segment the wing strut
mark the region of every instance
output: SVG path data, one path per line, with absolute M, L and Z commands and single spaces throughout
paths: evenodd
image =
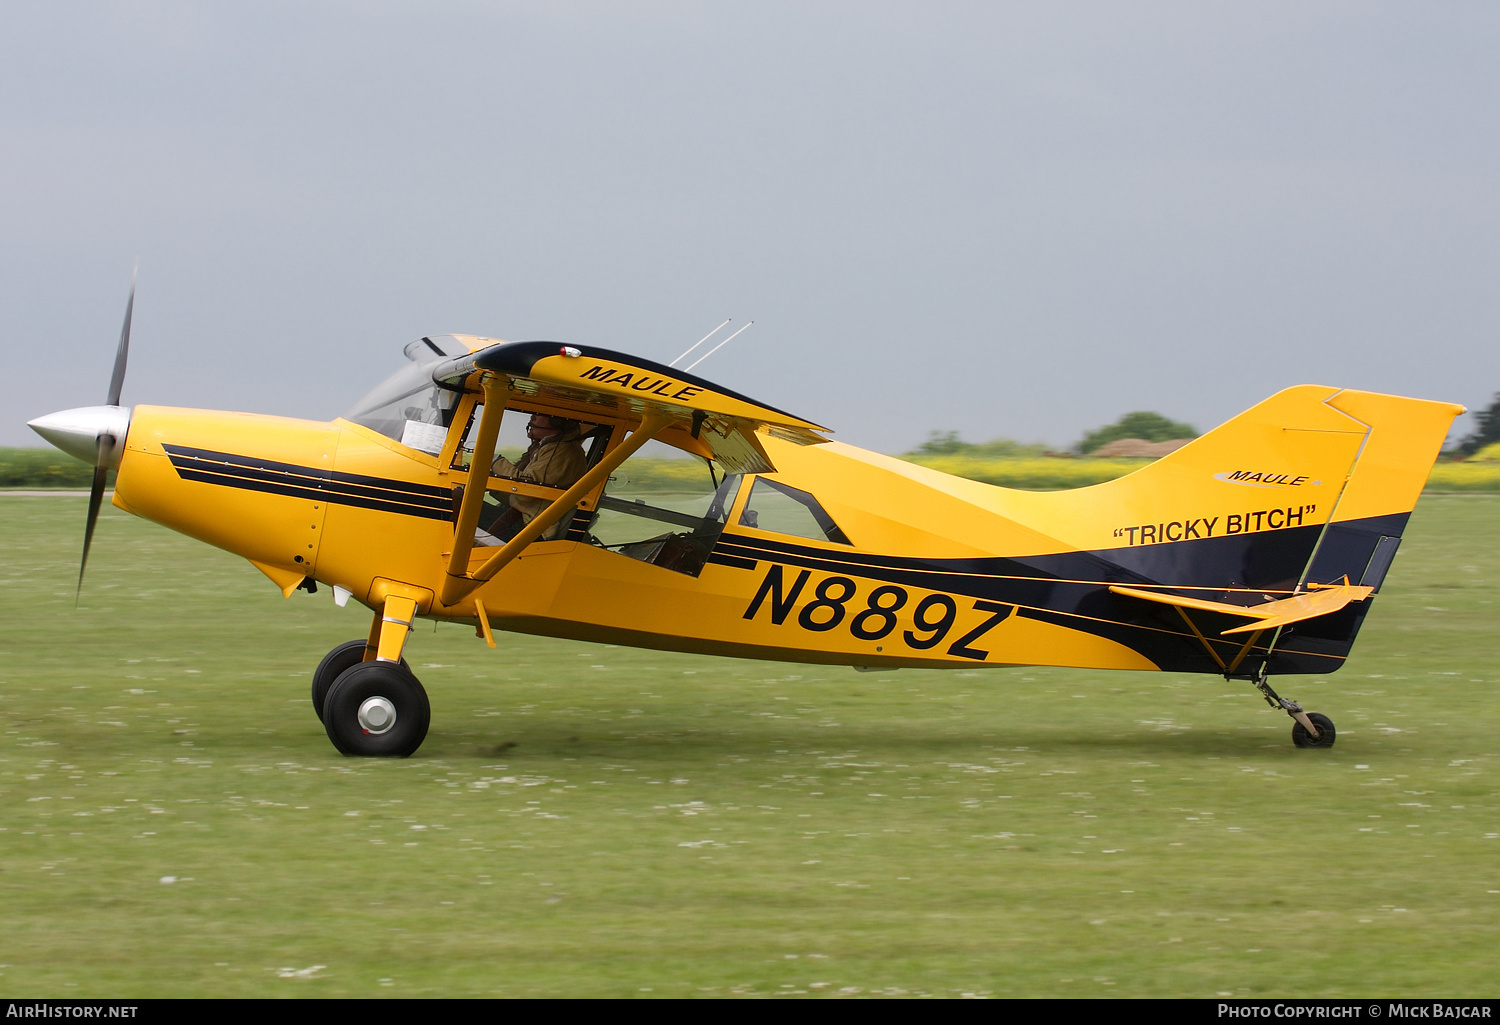
M 492 578 L 609 476 L 621 464 L 646 443 L 674 422 L 672 418 L 648 410 L 639 426 L 563 494 L 554 500 L 470 576 L 463 573 L 472 545 L 472 535 L 478 519 L 478 503 L 483 501 L 484 488 L 474 486 L 475 471 L 486 473 L 493 458 L 494 435 L 498 430 L 498 413 L 494 432 L 486 439 L 485 422 L 490 416 L 492 401 L 490 382 L 486 382 L 486 404 L 471 466 L 470 481 L 461 506 L 455 546 L 440 598 L 442 604 L 451 606 Z
M 441 600 L 444 605 L 452 603 L 448 597 L 449 581 L 465 578 L 479 516 L 484 504 L 488 471 L 494 459 L 494 452 L 505 403 L 500 388 L 504 378 L 485 377 L 482 382 L 484 406 L 470 463 L 469 483 L 464 492 L 456 522 L 454 543 Z M 485 478 L 475 487 L 478 474 Z

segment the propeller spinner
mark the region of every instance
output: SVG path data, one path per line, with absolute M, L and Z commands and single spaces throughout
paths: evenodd
M 127 362 L 136 280 L 133 272 L 131 289 L 111 377 L 106 405 L 65 410 L 32 420 L 28 425 L 57 448 L 94 466 L 77 590 L 80 595 L 90 547 L 102 502 L 108 470 L 119 465 L 130 421 L 130 409 L 118 405 Z

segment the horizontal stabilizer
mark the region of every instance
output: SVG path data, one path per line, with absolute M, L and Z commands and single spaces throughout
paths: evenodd
M 1288 598 L 1247 607 L 1116 585 L 1110 587 L 1110 592 L 1172 606 L 1250 618 L 1255 622 L 1221 631 L 1221 636 L 1268 630 L 1337 612 L 1349 604 L 1369 597 L 1374 588 L 1366 586 L 1341 584 L 1324 587 Z
M 1254 614 L 1261 618 L 1259 622 L 1222 631 L 1221 635 L 1228 635 L 1275 628 L 1337 612 L 1349 604 L 1366 599 L 1373 593 L 1373 587 L 1343 584 L 1312 591 L 1255 607 Z

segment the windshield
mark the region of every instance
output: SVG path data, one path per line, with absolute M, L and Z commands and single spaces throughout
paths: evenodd
M 461 393 L 435 384 L 430 373 L 435 361 L 409 364 L 397 371 L 361 399 L 344 414 L 344 418 L 376 431 L 385 436 L 420 451 L 436 454 L 440 451 Z

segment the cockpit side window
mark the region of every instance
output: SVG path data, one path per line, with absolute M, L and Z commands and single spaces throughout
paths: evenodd
M 495 465 L 490 476 L 519 479 L 566 488 L 574 481 L 538 480 L 535 474 L 519 476 L 506 467 L 518 467 L 526 458 L 533 441 L 528 429 L 532 418 L 540 413 L 522 405 L 503 409 L 495 446 Z M 612 431 L 608 426 L 575 419 L 553 418 L 548 413 L 539 414 L 558 421 L 565 434 L 557 442 L 582 445 L 586 450 L 586 466 L 599 462 Z M 467 422 L 454 450 L 451 462 L 451 469 L 467 471 L 470 467 L 484 410 L 484 402 L 476 402 L 467 415 Z
M 483 485 L 487 490 L 474 541 L 478 546 L 494 546 L 510 540 L 601 459 L 612 434 L 612 427 L 519 406 L 508 406 L 501 411 L 492 465 Z M 470 471 L 485 406 L 475 401 L 467 413 L 467 420 L 452 428 L 457 437 L 450 465 L 455 470 Z M 569 511 L 542 535 L 542 540 L 557 540 L 569 531 L 575 513 Z M 482 482 L 472 474 L 466 486 L 477 486 Z
M 414 363 L 398 370 L 360 400 L 344 415 L 345 419 L 364 426 L 404 445 L 435 456 L 440 452 L 462 392 L 434 384 L 431 374 L 433 363 Z
M 741 481 L 740 474 L 722 475 L 722 467 L 659 441 L 651 441 L 613 472 L 592 514 L 578 513 L 569 536 L 630 558 L 695 577 L 701 572 L 723 529 Z
M 757 477 L 739 519 L 741 525 L 814 540 L 824 540 L 847 545 L 852 543 L 830 516 L 811 494 L 763 477 Z

